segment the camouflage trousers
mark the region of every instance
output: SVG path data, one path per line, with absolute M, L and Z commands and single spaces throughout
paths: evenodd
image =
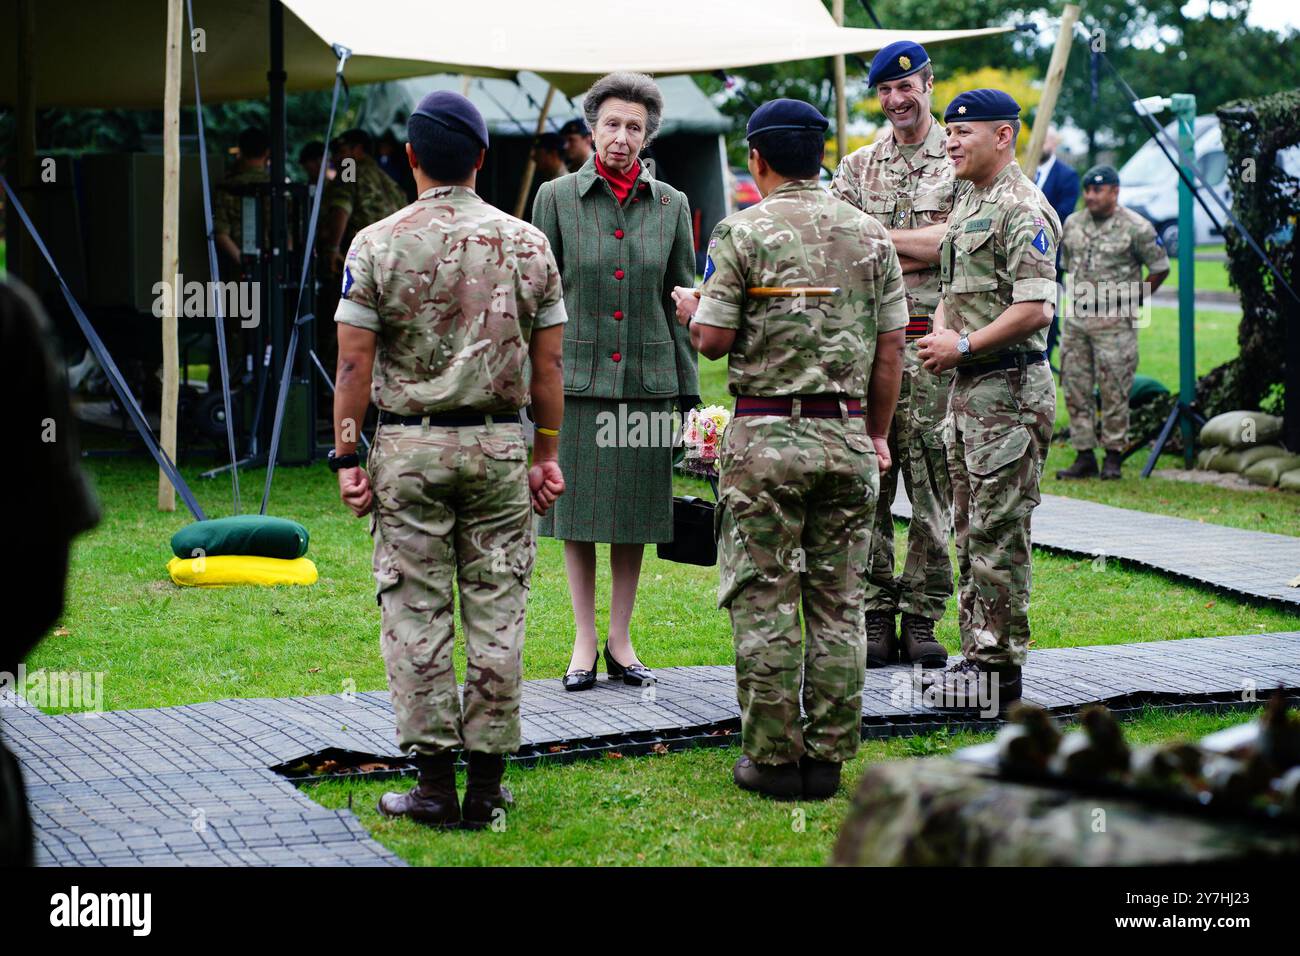
M 396 718 L 399 745 L 404 752 L 430 755 L 455 748 L 491 753 L 512 753 L 520 744 L 521 659 L 526 603 L 536 551 L 527 480 L 527 454 L 521 426 L 515 422 L 463 428 L 387 425 L 379 427 L 369 463 L 375 495 L 371 526 L 374 543 L 374 571 L 381 614 L 381 646 Z M 462 704 L 453 663 L 455 581 L 468 662 Z
M 1101 427 L 1100 444 L 1105 450 L 1122 451 L 1126 449 L 1130 412 L 1130 395 L 1138 361 L 1137 331 L 1127 319 L 1125 324 L 1102 329 L 1091 329 L 1076 321 L 1066 323 L 1062 337 L 1061 376 L 1070 423 L 1070 444 L 1078 451 L 1090 451 L 1098 446 L 1094 389 L 1099 388 L 1101 400 Z
M 1022 664 L 1027 654 L 1030 635 L 1028 613 L 1031 585 L 1030 517 L 1040 500 L 1039 483 L 1055 420 L 1055 382 L 1046 362 L 1028 365 L 1024 370 L 994 371 L 976 376 L 958 374 L 952 387 L 947 442 L 959 570 L 959 626 L 963 656 L 993 665 Z
M 939 621 L 953 592 L 953 574 L 948 543 L 952 528 L 951 499 L 943 432 L 953 371 L 937 376 L 922 368 L 914 344 L 908 344 L 898 404 L 889 434 L 889 446 L 894 465 L 880 476 L 880 491 L 873 529 L 870 569 L 865 585 L 865 607 L 867 611 L 902 612 Z M 894 523 L 891 511 L 900 473 L 913 511 L 907 534 L 907 553 L 902 573 L 895 577 Z
M 729 608 L 736 659 L 737 694 L 741 712 L 743 751 L 758 764 L 792 763 L 806 753 L 817 759 L 841 762 L 855 755 L 860 741 L 862 688 L 866 666 L 862 595 L 878 481 L 876 457 L 862 417 L 834 419 L 765 416 L 735 417 L 725 431 L 720 457 L 720 498 L 716 517 L 719 540 L 719 607 Z

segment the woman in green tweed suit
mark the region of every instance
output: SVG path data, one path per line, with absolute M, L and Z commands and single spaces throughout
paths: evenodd
M 584 97 L 583 107 L 596 150 L 580 170 L 540 186 L 531 219 L 547 235 L 561 271 L 568 320 L 564 335 L 565 410 L 559 442 L 559 461 L 568 487 L 539 526 L 539 533 L 564 540 L 566 566 L 577 634 L 564 687 L 576 691 L 594 686 L 598 651 L 594 609 L 596 542 L 609 542 L 613 585 L 605 658 L 608 675 L 636 685 L 653 679 L 632 648 L 629 628 L 645 544 L 672 540 L 671 444 L 660 425 L 671 420 L 675 405 L 698 402 L 696 359 L 685 332 L 674 319 L 673 286 L 694 286 L 694 245 L 687 197 L 653 178 L 638 156 L 660 126 L 663 98 L 650 76 L 618 72 L 600 79 Z

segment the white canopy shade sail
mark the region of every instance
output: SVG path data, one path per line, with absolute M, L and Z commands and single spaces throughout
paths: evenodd
M 538 73 L 571 97 L 582 92 L 600 75 L 619 69 L 663 75 L 710 71 L 852 53 L 868 56 L 897 39 L 910 39 L 929 45 L 1006 32 L 1009 26 L 972 30 L 871 30 L 838 27 L 820 0 L 581 0 L 485 0 L 472 4 L 447 0 L 284 0 L 286 89 L 291 92 L 329 88 L 337 64 L 330 45 L 338 43 L 353 51 L 345 75 L 354 84 L 445 72 L 510 78 L 523 69 Z M 152 0 L 51 0 L 36 4 L 35 90 L 37 106 L 160 108 L 164 70 L 165 4 Z M 203 30 L 200 75 L 205 100 L 257 99 L 266 96 L 269 49 L 269 0 L 193 0 L 196 26 Z M 0 0 L 0 104 L 13 105 L 17 97 L 18 0 Z M 182 102 L 193 102 L 189 67 L 184 69 Z

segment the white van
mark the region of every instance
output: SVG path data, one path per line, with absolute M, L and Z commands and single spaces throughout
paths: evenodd
M 1171 257 L 1178 254 L 1178 173 L 1163 153 L 1157 140 L 1152 137 L 1120 168 L 1121 203 L 1151 221 Z M 1230 204 L 1231 200 L 1227 174 L 1227 156 L 1223 149 L 1219 121 L 1214 115 L 1196 116 L 1194 128 L 1196 162 L 1199 174 L 1212 190 Z M 1197 245 L 1221 242 L 1224 238 L 1200 204 L 1194 202 Z M 1164 145 L 1176 156 L 1169 142 L 1178 143 L 1177 123 L 1173 122 L 1164 128 L 1170 140 Z M 1226 219 L 1218 205 L 1207 196 L 1206 201 L 1221 222 Z

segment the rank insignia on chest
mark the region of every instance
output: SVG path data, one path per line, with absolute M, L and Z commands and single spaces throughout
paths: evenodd
M 715 267 L 713 262 L 711 256 L 706 256 L 706 264 L 703 276 L 702 282 L 706 282 L 715 271 Z
M 1049 239 L 1046 235 L 1045 230 L 1040 228 L 1031 243 L 1037 250 L 1045 255 L 1048 253 L 1051 244 Z

